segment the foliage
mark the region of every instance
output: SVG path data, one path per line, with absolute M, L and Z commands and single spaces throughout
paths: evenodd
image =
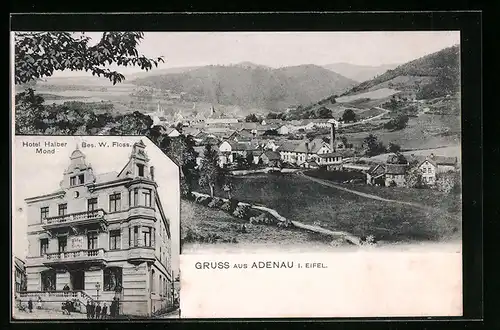
M 406 128 L 409 119 L 408 115 L 404 114 L 398 114 L 397 116 L 386 123 L 384 124 L 384 128 L 386 129 L 399 130 Z
M 345 110 L 342 116 L 342 120 L 347 123 L 348 122 L 352 122 L 356 121 L 356 116 L 355 112 L 351 109 L 346 109 L 348 110 Z
M 239 204 L 232 213 L 232 215 L 236 217 L 236 218 L 245 219 L 248 217 L 250 209 L 251 208 L 247 205 Z
M 275 129 L 269 129 L 271 130 L 267 130 L 262 134 L 265 136 L 275 136 L 279 135 L 277 130 Z
M 262 118 L 257 116 L 258 115 L 252 114 L 249 115 L 245 117 L 245 122 L 261 122 L 262 120 Z
M 216 184 L 220 177 L 220 168 L 218 165 L 219 158 L 216 149 L 210 145 L 206 145 L 203 158 L 201 162 L 199 182 L 200 186 L 208 186 L 210 190 L 210 194 L 213 198 L 214 194 L 214 189 Z
M 383 144 L 382 142 L 378 141 L 378 138 L 372 134 L 371 134 L 364 139 L 364 143 L 367 148 L 366 155 L 370 157 L 378 155 L 386 152 L 386 148 Z
M 408 162 L 405 156 L 402 154 L 398 152 L 395 153 L 391 155 L 389 155 L 386 162 L 389 164 L 408 164 Z
M 116 116 L 115 119 L 119 124 L 119 125 L 112 127 L 110 131 L 111 135 L 145 135 L 149 130 L 153 124 L 153 120 L 149 116 L 137 111 L 134 112 Z
M 460 193 L 461 188 L 460 185 L 460 174 L 457 172 L 446 172 L 444 173 L 438 173 L 436 176 L 436 189 L 441 192 L 448 193 L 452 193 L 456 194 Z
M 406 187 L 411 188 L 424 188 L 425 186 L 422 175 L 422 171 L 416 166 L 412 166 L 414 167 L 409 168 L 406 174 L 405 179 L 405 183 Z
M 393 153 L 397 153 L 401 151 L 401 149 L 400 145 L 390 142 L 388 146 L 388 151 Z
M 164 62 L 162 57 L 151 59 L 139 54 L 137 50 L 137 46 L 143 38 L 143 32 L 104 32 L 100 41 L 93 46 L 89 45 L 90 37 L 83 33 L 79 36 L 69 32 L 16 32 L 15 37 L 15 84 L 22 84 L 39 78 L 50 77 L 54 72 L 67 70 L 76 71 L 86 71 L 98 76 L 102 76 L 108 79 L 114 84 L 125 79 L 123 75 L 105 67 L 111 64 L 122 66 L 137 66 L 146 71 L 150 70 L 160 62 Z

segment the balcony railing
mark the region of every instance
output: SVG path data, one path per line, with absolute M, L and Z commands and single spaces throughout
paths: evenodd
M 97 210 L 87 211 L 57 216 L 52 217 L 48 217 L 44 219 L 43 224 L 46 225 L 68 224 L 78 222 L 92 220 L 104 220 L 105 212 L 101 208 Z
M 45 256 L 46 262 L 52 262 L 73 261 L 98 260 L 102 259 L 106 257 L 106 251 L 102 248 L 97 249 L 79 250 L 74 251 L 70 251 L 51 253 L 47 253 Z

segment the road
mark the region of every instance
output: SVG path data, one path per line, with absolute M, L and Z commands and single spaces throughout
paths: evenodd
M 30 320 L 35 319 L 33 320 L 62 319 L 86 319 L 86 314 L 76 313 L 72 313 L 68 315 L 63 314 L 61 311 L 51 310 L 47 310 L 43 309 L 39 310 L 35 309 L 32 313 L 21 311 L 16 309 L 13 314 L 13 318 L 19 320 Z
M 367 122 L 370 121 L 381 118 L 382 117 L 391 111 L 380 107 L 374 107 L 374 108 L 382 111 L 384 112 L 380 114 L 369 118 L 363 119 L 359 121 L 352 123 L 350 123 L 342 124 L 341 127 L 347 127 L 362 124 Z M 359 109 L 357 110 L 361 110 L 363 109 Z

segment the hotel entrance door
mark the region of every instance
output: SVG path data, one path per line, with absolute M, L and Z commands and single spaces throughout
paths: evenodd
M 76 270 L 70 272 L 70 277 L 72 288 L 72 290 L 84 290 L 85 288 L 85 274 L 83 270 Z

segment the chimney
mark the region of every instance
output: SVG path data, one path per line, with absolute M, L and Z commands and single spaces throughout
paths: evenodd
M 331 152 L 334 152 L 335 150 L 334 146 L 335 144 L 335 124 L 336 123 L 332 122 L 329 124 L 331 125 L 330 140 L 330 146 Z
M 155 181 L 154 180 L 155 178 L 154 175 L 154 166 L 151 166 L 150 169 L 150 174 L 151 180 Z

